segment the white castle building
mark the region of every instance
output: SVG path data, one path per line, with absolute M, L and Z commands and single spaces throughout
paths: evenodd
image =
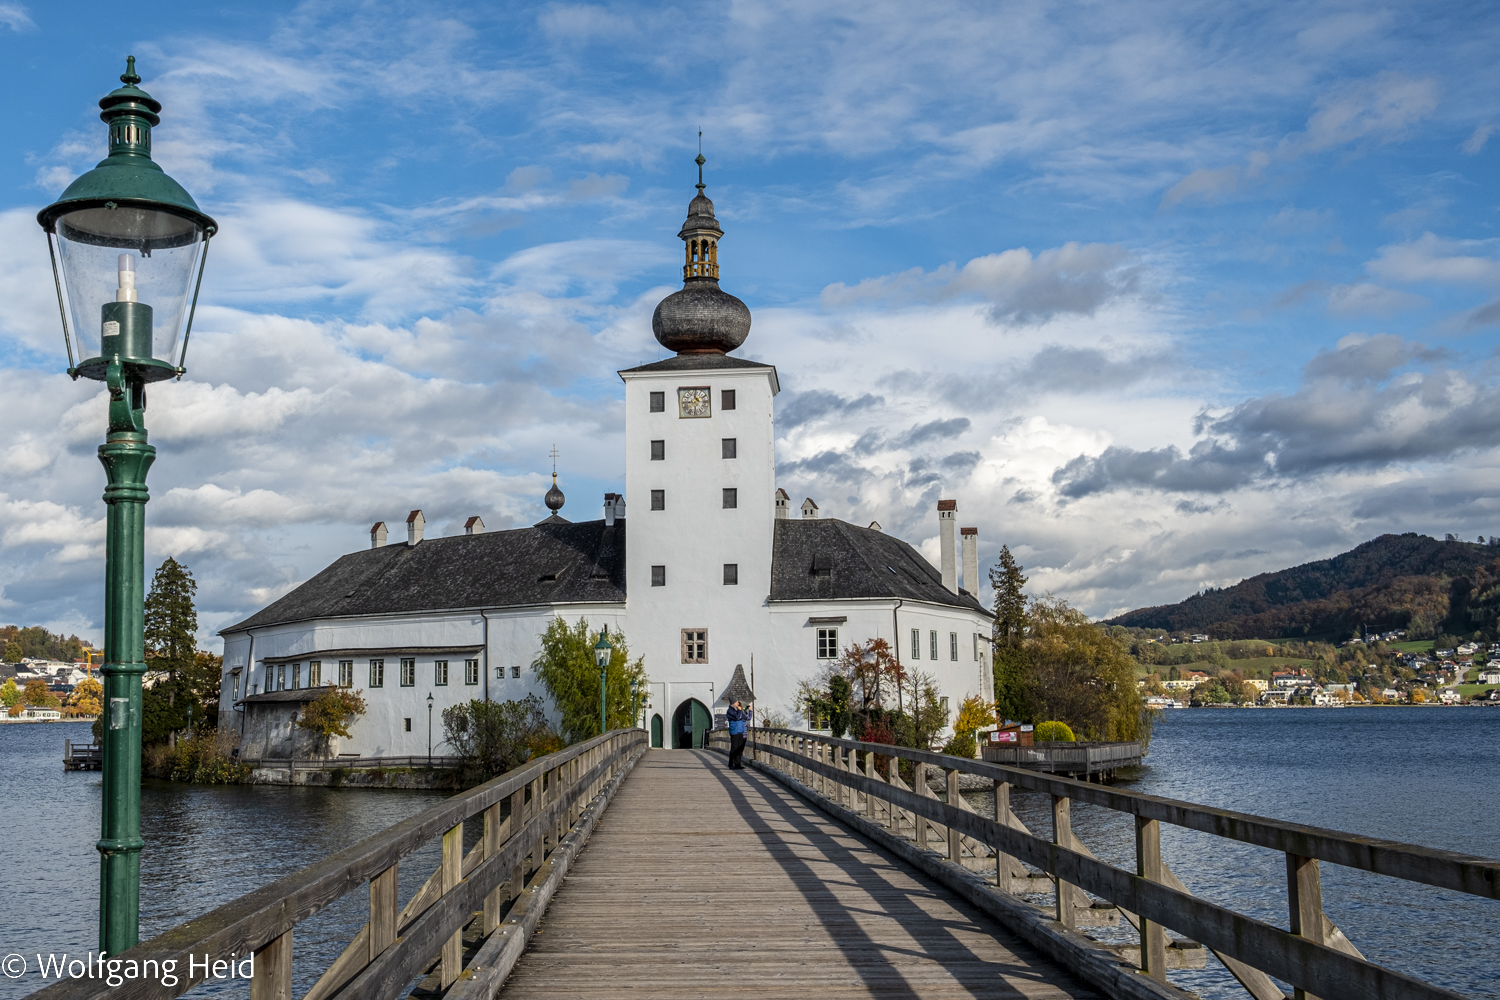
M 687 245 L 683 289 L 661 301 L 652 320 L 655 336 L 675 357 L 625 370 L 625 493 L 605 495 L 602 519 L 572 523 L 559 515 L 565 497 L 554 482 L 545 499 L 553 514 L 532 527 L 486 532 L 480 517 L 470 517 L 463 535 L 426 539 L 422 511 L 409 513 L 405 541 L 388 544 L 385 523 L 374 525 L 369 549 L 350 553 L 248 619 L 226 629 L 220 718 L 242 729 L 241 754 L 249 759 L 292 756 L 295 714 L 321 684 L 338 683 L 361 689 L 368 708 L 336 750 L 366 756 L 413 755 L 442 752 L 442 709 L 476 698 L 501 701 L 547 694 L 529 666 L 540 653 L 540 637 L 555 617 L 623 632 L 632 657 L 643 655 L 650 683 L 643 715 L 653 746 L 697 745 L 739 667 L 746 673 L 760 708 L 796 717 L 795 690 L 851 644 L 884 637 L 905 666 L 930 674 L 952 711 L 969 694 L 993 698 L 989 651 L 990 617 L 974 596 L 980 588 L 976 528 L 958 529 L 956 501 L 938 502 L 941 566 L 935 568 L 910 545 L 879 530 L 821 517 L 809 498 L 794 519 L 788 495 L 776 486 L 772 403 L 779 390 L 776 367 L 732 356 L 750 333 L 749 308 L 718 287 L 717 241 L 723 234 L 701 180 L 679 235 Z

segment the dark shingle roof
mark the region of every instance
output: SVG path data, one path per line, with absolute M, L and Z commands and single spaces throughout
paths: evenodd
M 625 601 L 625 521 L 618 518 L 611 527 L 599 520 L 578 523 L 550 522 L 527 528 L 427 539 L 413 547 L 397 544 L 350 553 L 250 618 L 221 631 L 228 633 L 266 625 L 328 617 L 565 603 Z
M 775 370 L 776 366 L 718 353 L 694 353 L 692 354 L 680 354 L 655 362 L 623 370 L 618 374 L 652 372 L 697 371 L 758 368 Z
M 965 608 L 988 614 L 975 598 L 964 590 L 956 595 L 943 586 L 940 572 L 908 543 L 880 531 L 859 527 L 834 518 L 776 519 L 770 600 L 775 601 L 863 599 L 904 599 Z

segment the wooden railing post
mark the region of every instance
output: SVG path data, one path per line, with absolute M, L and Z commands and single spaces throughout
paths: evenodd
M 250 1000 L 291 1000 L 292 982 L 292 959 L 293 931 L 289 929 L 254 952 L 254 970 L 250 991 Z
M 1056 920 L 1065 927 L 1073 930 L 1076 926 L 1075 901 L 1082 892 L 1079 888 L 1067 882 L 1054 870 L 1053 874 L 1056 887 Z M 1054 830 L 1054 843 L 1063 849 L 1073 850 L 1070 816 L 1071 800 L 1064 796 L 1052 795 L 1052 814 Z
M 1140 877 L 1149 881 L 1159 883 L 1163 882 L 1159 821 L 1135 816 L 1137 868 Z M 1148 976 L 1162 983 L 1166 983 L 1166 944 L 1164 928 L 1158 923 L 1149 921 L 1142 917 L 1139 922 L 1141 968 Z
M 955 827 L 949 826 L 947 831 L 948 851 L 948 860 L 957 863 L 962 863 L 962 835 Z M 947 771 L 947 802 L 950 806 L 959 807 L 960 790 L 959 785 L 959 772 L 955 769 Z
M 508 837 L 519 837 L 525 825 L 525 788 L 523 787 L 512 793 L 509 798 L 510 804 Z M 509 882 L 509 899 L 514 900 L 519 897 L 523 889 L 525 881 L 526 862 L 524 857 L 517 857 L 511 872 Z
M 368 961 L 373 961 L 396 941 L 397 933 L 398 904 L 397 900 L 398 866 L 392 865 L 373 878 L 369 883 L 370 905 L 368 948 Z
M 1009 801 L 1010 783 L 996 780 L 994 784 L 994 819 L 1004 828 L 1010 828 L 1010 806 Z M 994 847 L 996 854 L 996 886 L 1007 892 L 1011 891 L 1010 880 L 1016 864 L 1013 858 L 1006 854 L 997 843 Z
M 1326 944 L 1319 863 L 1316 859 L 1288 853 L 1286 859 L 1290 923 L 1289 932 L 1320 944 Z M 1300 987 L 1294 987 L 1294 1000 L 1316 1000 Z
M 441 891 L 444 896 L 458 886 L 462 878 L 463 844 L 463 823 L 461 822 L 444 833 L 442 841 L 442 870 Z M 456 980 L 462 970 L 462 926 L 444 943 L 441 954 L 441 985 L 444 990 Z
M 927 787 L 926 772 L 927 765 L 922 762 L 914 762 L 912 789 L 916 795 L 924 797 L 931 794 Z M 928 825 L 925 817 L 913 810 L 914 838 L 919 849 L 927 849 Z
M 501 818 L 502 802 L 497 801 L 484 812 L 484 845 L 483 857 L 487 859 L 497 854 L 509 836 L 513 817 Z M 502 901 L 502 887 L 498 885 L 486 895 L 483 907 L 483 933 L 487 936 L 499 927 L 500 919 L 500 912 Z

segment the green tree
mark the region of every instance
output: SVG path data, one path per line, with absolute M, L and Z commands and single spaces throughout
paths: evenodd
M 358 717 L 366 712 L 366 705 L 361 692 L 328 683 L 319 696 L 304 707 L 295 723 L 298 728 L 313 734 L 319 752 L 326 754 L 334 737 L 349 738 L 350 727 Z
M 9 708 L 20 703 L 23 697 L 21 691 L 16 684 L 13 677 L 7 679 L 0 687 L 0 705 Z
M 5 643 L 3 655 L 3 661 L 10 663 L 18 663 L 23 659 L 24 655 L 21 645 L 13 639 Z
M 1048 595 L 1028 602 L 1029 628 L 1025 648 L 1029 669 L 1029 690 L 1041 718 L 1065 722 L 1085 740 L 1149 741 L 1152 716 L 1135 684 L 1135 665 L 1124 645 L 1062 599 Z
M 185 699 L 178 705 L 181 674 L 192 669 L 196 658 L 197 617 L 193 599 L 196 592 L 196 583 L 187 568 L 169 556 L 156 570 L 145 604 L 144 635 L 148 670 L 167 672 L 167 683 L 152 686 L 150 695 L 143 697 L 143 728 L 161 732 L 169 745 L 175 745 L 176 732 L 188 725 L 189 717 L 202 714 L 190 711 L 190 703 Z M 165 699 L 165 705 L 151 705 L 149 701 Z
M 564 738 L 571 744 L 600 735 L 600 679 L 593 648 L 598 636 L 582 617 L 571 629 L 561 617 L 553 620 L 541 637 L 541 653 L 531 666 L 548 691 L 562 716 L 561 727 Z M 633 726 L 630 681 L 635 678 L 641 691 L 645 691 L 647 680 L 642 657 L 630 662 L 624 633 L 613 631 L 607 636 L 614 650 L 606 670 L 606 716 L 609 729 Z
M 830 677 L 829 692 L 830 711 L 829 715 L 831 734 L 836 739 L 842 739 L 850 730 L 852 718 L 850 706 L 850 699 L 852 692 L 852 686 L 847 678 L 841 675 Z
M 500 703 L 478 700 L 449 707 L 443 711 L 442 720 L 445 740 L 454 753 L 464 758 L 465 779 L 471 781 L 482 781 L 520 766 L 534 756 L 543 755 L 561 748 L 561 738 L 548 721 L 541 700 L 534 694 L 523 700 Z
M 1023 650 L 1028 626 L 1027 602 L 1023 591 L 1027 578 L 1006 545 L 1002 547 L 998 565 L 990 570 L 990 580 L 994 591 L 993 664 L 996 710 L 1000 717 L 1031 721 L 1034 715 L 1027 678 L 1027 665 Z

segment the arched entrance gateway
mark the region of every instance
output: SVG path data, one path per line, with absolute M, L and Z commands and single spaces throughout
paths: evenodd
M 696 699 L 687 699 L 674 711 L 672 727 L 672 748 L 702 748 L 705 743 L 706 735 L 712 724 L 712 715 L 704 704 Z

